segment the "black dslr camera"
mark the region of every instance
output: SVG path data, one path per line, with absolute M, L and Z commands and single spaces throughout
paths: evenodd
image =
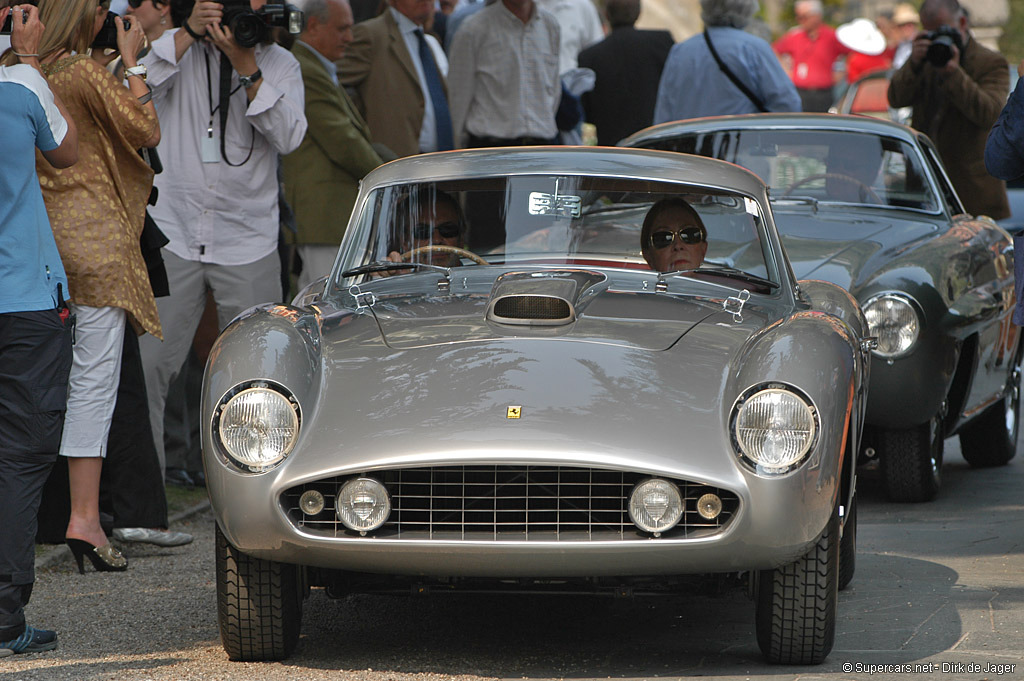
M 103 24 L 99 32 L 96 36 L 91 46 L 93 49 L 117 48 L 117 28 L 114 20 L 118 15 L 111 11 L 108 11 Z M 129 30 L 131 23 L 129 17 L 122 17 L 125 30 Z
M 239 46 L 249 48 L 266 41 L 270 27 L 283 27 L 292 35 L 297 35 L 303 31 L 303 13 L 293 4 L 267 4 L 255 12 L 251 7 L 249 0 L 219 0 L 223 7 L 221 24 L 230 28 L 233 38 Z
M 961 33 L 955 28 L 947 25 L 943 25 L 933 31 L 926 33 L 924 37 L 932 41 L 925 55 L 926 61 L 937 67 L 941 67 L 947 64 L 953 56 L 952 46 L 955 45 L 962 54 L 963 46 Z

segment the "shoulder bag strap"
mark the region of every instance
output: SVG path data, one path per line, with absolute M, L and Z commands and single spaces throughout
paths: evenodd
M 706 29 L 703 33 L 704 38 L 711 53 L 721 70 L 731 81 L 735 85 L 739 88 L 748 99 L 755 105 L 759 112 L 767 112 L 767 109 L 759 98 L 731 71 L 720 57 L 711 41 L 708 31 Z

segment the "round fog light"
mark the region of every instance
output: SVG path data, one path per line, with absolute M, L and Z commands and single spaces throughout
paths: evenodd
M 389 516 L 391 508 L 389 495 L 383 484 L 373 478 L 359 478 L 350 480 L 344 484 L 339 492 L 337 502 L 337 514 L 340 521 L 347 527 L 364 535 L 382 526 Z
M 683 510 L 682 498 L 676 485 L 666 480 L 653 478 L 638 483 L 630 496 L 629 515 L 631 519 L 641 530 L 652 533 L 657 536 L 675 526 L 682 516 Z
M 716 494 L 708 493 L 701 496 L 697 502 L 697 510 L 700 516 L 708 520 L 712 520 L 716 518 L 721 514 L 723 506 L 722 501 Z
M 301 496 L 299 500 L 299 507 L 304 514 L 310 516 L 314 516 L 322 512 L 325 506 L 325 499 L 322 493 L 316 490 L 307 490 Z

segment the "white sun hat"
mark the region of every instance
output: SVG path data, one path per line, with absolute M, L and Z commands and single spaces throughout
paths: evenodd
M 882 55 L 886 48 L 886 39 L 873 21 L 865 18 L 858 18 L 848 23 L 840 25 L 836 30 L 836 36 L 843 45 L 858 52 L 872 56 Z

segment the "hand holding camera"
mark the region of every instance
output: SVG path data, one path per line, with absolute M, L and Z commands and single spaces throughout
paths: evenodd
M 936 68 L 947 73 L 955 69 L 958 64 L 963 47 L 963 39 L 960 31 L 945 24 L 934 30 L 920 33 L 914 40 L 910 59 L 914 64 L 919 66 L 926 62 L 931 64 Z
M 39 19 L 38 7 L 27 4 L 19 4 L 9 9 L 4 28 L 7 29 L 7 21 L 10 21 L 11 46 L 14 53 L 19 56 L 22 63 L 38 66 L 38 49 L 44 30 L 44 26 Z

